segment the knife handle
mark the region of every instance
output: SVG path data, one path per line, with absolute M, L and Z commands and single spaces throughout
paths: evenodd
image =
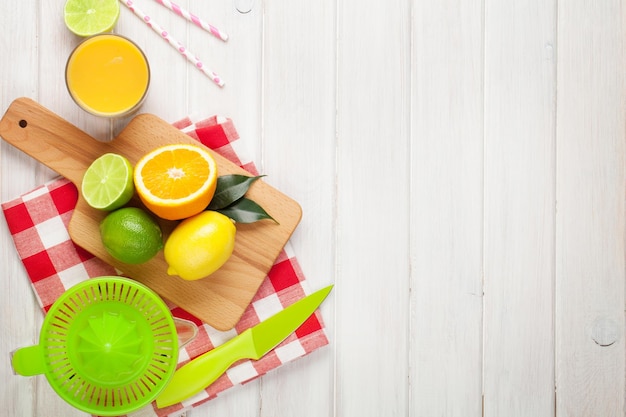
M 227 342 L 199 356 L 175 371 L 170 381 L 156 399 L 157 407 L 162 408 L 181 402 L 189 398 L 205 389 L 221 376 L 232 364 L 241 359 L 251 358 L 254 354 L 254 345 L 251 331 L 248 329 Z

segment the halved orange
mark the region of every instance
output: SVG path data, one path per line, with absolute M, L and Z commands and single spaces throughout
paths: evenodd
M 148 209 L 161 218 L 171 220 L 177 220 L 187 218 L 199 213 L 207 207 L 215 193 L 217 178 L 217 164 L 209 151 L 199 146 L 188 144 L 173 144 L 160 147 L 143 156 L 135 166 L 134 176 L 135 188 L 141 200 Z

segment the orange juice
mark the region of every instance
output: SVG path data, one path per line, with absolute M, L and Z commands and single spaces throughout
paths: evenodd
M 76 47 L 68 59 L 66 70 L 66 82 L 69 93 L 77 104 L 85 110 L 96 115 L 110 117 L 123 116 L 133 112 L 140 106 L 144 99 L 148 89 L 150 78 L 150 72 L 147 60 L 142 51 L 131 41 L 121 36 L 113 34 L 102 34 L 88 38 Z

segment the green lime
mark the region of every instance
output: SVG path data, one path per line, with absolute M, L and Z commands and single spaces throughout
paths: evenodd
M 67 0 L 64 9 L 64 18 L 66 26 L 76 35 L 84 37 L 111 31 L 116 24 L 120 13 L 120 8 L 118 0 Z
M 134 191 L 133 172 L 133 168 L 130 162 L 124 157 L 120 155 L 112 153 L 107 153 L 96 159 L 86 170 L 82 181 L 81 190 L 83 197 L 90 206 L 97 209 L 109 211 L 119 208 L 126 204 L 132 198 Z
M 160 227 L 154 218 L 144 210 L 136 207 L 124 207 L 108 214 L 100 224 L 100 231 L 103 244 L 108 253 L 114 258 L 124 263 L 131 264 L 138 264 L 146 262 L 154 257 L 163 247 L 163 239 Z

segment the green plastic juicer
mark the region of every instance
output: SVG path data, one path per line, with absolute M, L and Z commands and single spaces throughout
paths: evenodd
M 161 298 L 147 287 L 133 280 L 112 276 L 89 279 L 68 289 L 53 305 L 46 316 L 40 334 L 39 344 L 18 349 L 12 354 L 12 365 L 15 372 L 25 376 L 44 374 L 52 387 L 66 402 L 83 411 L 102 416 L 122 415 L 140 409 L 153 401 L 168 382 L 176 369 L 179 345 L 175 322 L 170 311 Z

